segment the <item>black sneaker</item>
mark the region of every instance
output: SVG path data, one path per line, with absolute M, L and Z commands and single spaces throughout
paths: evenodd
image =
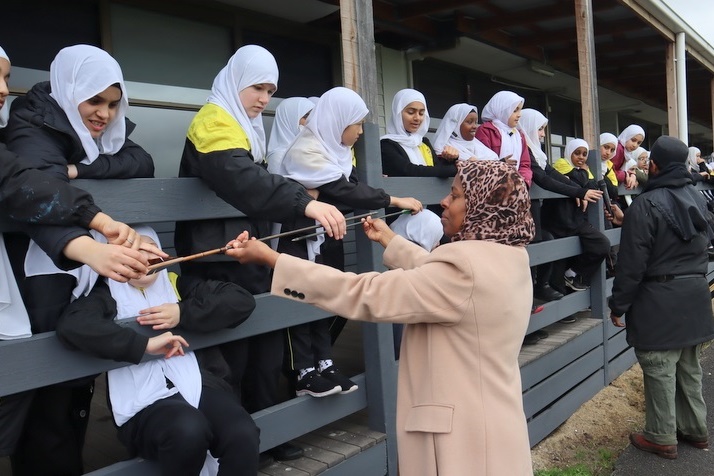
M 344 394 L 349 393 L 358 389 L 358 385 L 351 380 L 347 377 L 340 373 L 338 369 L 333 365 L 320 372 L 320 375 L 324 378 L 335 384 L 339 385 L 341 389 L 340 393 Z
M 576 321 L 576 319 L 574 315 L 570 315 L 560 320 L 559 322 L 564 323 L 570 324 L 571 323 L 575 323 Z
M 544 301 L 548 302 L 558 300 L 565 296 L 547 284 L 544 285 L 536 287 L 534 290 L 534 298 Z
M 579 291 L 583 291 L 587 290 L 589 286 L 583 283 L 582 278 L 578 275 L 573 277 L 564 276 L 565 285 L 574 291 L 578 292 Z
M 289 442 L 287 442 L 273 448 L 267 452 L 274 459 L 278 461 L 289 461 L 297 459 L 304 455 L 304 450 L 300 447 L 293 444 Z
M 321 376 L 315 369 L 302 377 L 296 384 L 296 396 L 309 395 L 316 397 L 322 397 L 338 393 L 342 391 L 342 387 Z

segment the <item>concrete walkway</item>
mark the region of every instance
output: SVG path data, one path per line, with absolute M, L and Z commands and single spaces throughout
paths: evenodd
M 714 446 L 707 450 L 696 449 L 684 443 L 679 443 L 678 448 L 678 458 L 674 460 L 667 460 L 656 455 L 638 450 L 630 444 L 618 459 L 612 476 L 696 476 L 714 475 Z M 710 442 L 714 443 L 714 346 L 706 349 L 703 353 L 702 361 L 703 375 L 703 392 L 708 410 L 707 419 L 710 437 Z

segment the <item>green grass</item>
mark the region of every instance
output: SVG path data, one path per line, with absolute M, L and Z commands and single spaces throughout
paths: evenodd
M 533 476 L 603 476 L 611 473 L 617 456 L 611 451 L 604 448 L 597 449 L 597 454 L 589 454 L 584 451 L 579 451 L 576 455 L 577 459 L 585 462 L 564 468 L 555 468 L 536 471 Z
M 562 469 L 556 468 L 545 470 L 536 471 L 533 476 L 593 476 L 593 473 L 586 466 L 582 464 L 578 464 L 578 465 Z

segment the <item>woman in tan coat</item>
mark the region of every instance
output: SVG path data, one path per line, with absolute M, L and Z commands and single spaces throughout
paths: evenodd
M 524 416 L 518 354 L 528 323 L 532 298 L 531 274 L 525 245 L 533 238 L 534 226 L 529 212 L 530 200 L 523 180 L 514 168 L 497 161 L 460 162 L 450 194 L 442 200 L 444 233 L 453 241 L 430 252 L 394 234 L 382 220 L 366 220 L 363 227 L 368 238 L 385 246 L 384 263 L 391 270 L 353 275 L 277 252 L 260 242 L 249 240 L 246 232 L 237 238 L 228 254 L 244 262 L 261 263 L 275 268 L 271 293 L 310 303 L 350 319 L 407 324 L 402 342 L 398 385 L 397 428 L 400 475 L 459 476 L 511 476 L 532 475 L 532 468 L 526 420 Z

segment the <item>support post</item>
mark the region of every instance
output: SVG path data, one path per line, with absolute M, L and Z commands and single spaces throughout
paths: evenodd
M 575 15 L 578 50 L 579 75 L 583 128 L 583 137 L 593 149 L 599 150 L 599 115 L 595 52 L 594 33 L 592 11 L 592 0 L 575 0 Z M 598 172 L 600 167 L 598 163 Z
M 340 0 L 340 15 L 341 19 L 344 85 L 360 94 L 370 111 L 365 120 L 363 138 L 356 143 L 357 173 L 361 180 L 372 186 L 381 188 L 383 184 L 379 135 L 377 74 L 372 5 L 372 0 Z M 364 323 L 363 328 L 363 339 L 370 428 L 387 433 L 387 470 L 390 475 L 397 475 L 396 408 L 396 392 L 397 370 L 393 347 L 392 326 Z M 361 231 L 357 230 L 356 235 L 358 271 L 381 269 L 382 247 L 369 241 Z
M 687 118 L 688 114 L 686 88 L 686 55 L 685 32 L 680 32 L 676 34 L 675 44 L 676 50 L 675 54 L 676 68 L 676 78 L 678 117 L 678 128 L 677 133 L 679 139 L 688 144 L 689 143 L 688 134 L 688 123 Z
M 675 51 L 675 43 L 669 42 L 666 48 L 666 60 L 665 64 L 666 72 L 666 88 L 667 106 L 668 128 L 668 134 L 673 136 L 679 133 L 679 123 L 678 110 L 679 110 L 676 68 Z

